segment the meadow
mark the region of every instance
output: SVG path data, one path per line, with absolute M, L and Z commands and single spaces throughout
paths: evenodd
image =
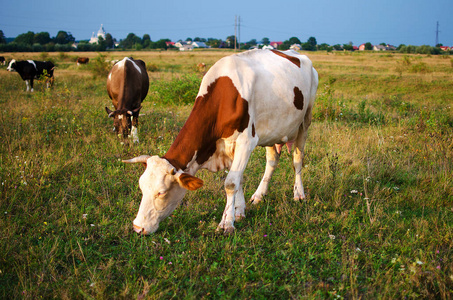
M 182 203 L 154 234 L 142 237 L 131 229 L 141 198 L 138 180 L 144 170 L 140 165 L 125 165 L 121 160 L 144 154 L 164 155 L 188 117 L 203 74 L 195 66 L 202 61 L 209 68 L 220 58 L 233 52 L 201 51 L 188 53 L 170 52 L 141 52 L 71 53 L 4 53 L 8 59 L 50 59 L 57 65 L 54 87 L 46 91 L 42 82 L 35 82 L 35 93 L 27 93 L 19 75 L 0 67 L 0 298 L 47 299 L 329 299 L 395 299 L 412 298 L 453 299 L 453 61 L 451 56 L 407 55 L 380 52 L 332 53 L 320 52 L 306 53 L 319 73 L 320 82 L 305 153 L 303 178 L 307 199 L 296 203 L 292 198 L 293 172 L 291 155 L 283 153 L 268 194 L 258 206 L 247 204 L 246 219 L 236 223 L 236 232 L 227 236 L 215 232 L 225 206 L 224 173 L 197 172 L 206 184 L 200 190 L 187 193 Z M 103 108 L 112 106 L 106 91 L 107 60 L 121 59 L 125 56 L 142 59 L 148 64 L 151 90 L 143 103 L 139 127 L 140 145 L 121 140 L 112 132 L 113 124 Z M 244 194 L 250 199 L 258 185 L 265 168 L 265 149 L 256 148 L 244 176 Z M 91 57 L 90 65 L 76 67 L 76 55 Z

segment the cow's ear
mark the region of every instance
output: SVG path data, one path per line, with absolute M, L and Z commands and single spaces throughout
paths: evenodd
M 203 186 L 203 180 L 186 173 L 181 173 L 177 178 L 178 181 L 181 186 L 182 187 L 188 190 L 192 190 L 190 191 L 196 190 L 202 186 Z

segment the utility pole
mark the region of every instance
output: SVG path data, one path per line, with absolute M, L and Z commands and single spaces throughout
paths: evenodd
M 240 27 L 241 19 L 239 15 L 238 22 L 238 40 L 237 42 L 239 46 L 239 51 L 240 49 Z
M 234 42 L 234 49 L 236 53 L 237 48 L 236 50 L 237 38 L 237 15 L 235 15 L 235 27 L 234 32 L 235 30 L 234 37 L 235 35 Z
M 438 37 L 439 35 L 439 31 L 440 33 L 439 28 L 439 23 L 437 20 L 436 33 L 436 39 L 435 48 L 439 43 Z

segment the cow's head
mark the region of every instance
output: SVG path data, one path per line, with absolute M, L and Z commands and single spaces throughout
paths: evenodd
M 126 163 L 143 163 L 147 168 L 140 178 L 139 185 L 143 195 L 137 216 L 133 222 L 133 228 L 137 233 L 148 234 L 155 232 L 158 228 L 160 222 L 172 213 L 182 200 L 187 190 L 195 190 L 199 188 L 203 185 L 203 181 L 191 175 L 180 170 L 178 171 L 165 159 L 155 156 L 142 155 L 138 157 L 122 161 Z
M 114 128 L 117 134 L 126 138 L 131 134 L 131 129 L 133 125 L 136 126 L 138 125 L 133 123 L 132 117 L 133 118 L 137 119 L 141 107 L 133 110 L 129 110 L 125 109 L 112 111 L 109 108 L 105 107 L 105 109 L 109 117 L 113 118 L 114 122 Z
M 14 59 L 12 59 L 9 64 L 7 68 L 7 71 L 13 72 L 17 70 L 15 70 L 16 66 L 16 60 Z

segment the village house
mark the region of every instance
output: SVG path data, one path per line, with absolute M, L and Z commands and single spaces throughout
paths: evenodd
M 290 46 L 290 48 L 291 50 L 300 51 L 302 48 L 300 44 L 294 44 Z
M 384 51 L 386 50 L 386 46 L 380 45 L 374 45 L 373 48 L 374 51 Z
M 193 47 L 196 48 L 210 48 L 203 42 L 197 41 L 193 41 L 195 42 L 192 42 Z
M 281 45 L 284 43 L 280 41 L 281 42 L 277 42 L 273 41 L 274 42 L 270 42 L 270 45 L 275 49 L 277 49 L 279 45 Z
M 388 44 L 386 45 L 372 45 L 372 50 L 377 51 L 393 51 L 397 49 L 395 46 Z M 359 51 L 364 51 L 365 49 L 365 44 L 361 44 L 358 48 Z M 354 50 L 356 50 L 355 48 Z

